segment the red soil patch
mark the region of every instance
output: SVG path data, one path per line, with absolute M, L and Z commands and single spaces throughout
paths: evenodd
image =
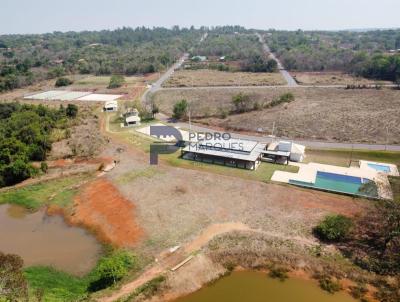
M 122 196 L 118 190 L 109 181 L 104 178 L 99 178 L 94 181 L 89 183 L 83 187 L 82 191 L 75 197 L 74 204 L 74 213 L 66 219 L 72 224 L 83 226 L 94 231 L 99 240 L 112 244 L 119 247 L 131 247 L 135 245 L 143 235 L 143 231 L 137 224 L 135 220 L 135 207 L 133 203 Z

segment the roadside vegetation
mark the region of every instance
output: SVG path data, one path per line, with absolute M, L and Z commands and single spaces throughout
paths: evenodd
M 45 161 L 47 156 L 51 149 L 52 145 L 52 134 L 56 131 L 62 131 L 66 136 L 68 128 L 76 117 L 79 109 L 74 105 L 69 104 L 67 108 L 60 106 L 59 110 L 49 108 L 42 105 L 22 105 L 18 103 L 0 103 L 0 187 L 8 186 L 15 184 L 40 173 L 40 170 L 31 164 L 32 161 Z M 43 164 L 42 173 L 46 170 Z

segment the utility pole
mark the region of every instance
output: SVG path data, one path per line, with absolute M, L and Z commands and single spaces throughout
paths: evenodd
M 274 137 L 275 125 L 275 120 L 273 123 L 272 133 L 271 136 Z
M 388 140 L 389 132 L 389 128 L 390 127 L 386 126 L 386 134 L 385 147 L 385 151 L 387 151 Z

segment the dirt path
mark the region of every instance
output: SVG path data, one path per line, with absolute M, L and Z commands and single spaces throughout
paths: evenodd
M 133 293 L 136 289 L 154 278 L 167 271 L 185 259 L 189 255 L 199 250 L 210 242 L 214 238 L 220 235 L 236 231 L 244 231 L 262 234 L 272 237 L 276 237 L 285 240 L 292 240 L 302 244 L 309 245 L 315 244 L 314 240 L 301 237 L 296 237 L 284 236 L 281 234 L 274 232 L 267 232 L 259 230 L 255 230 L 242 223 L 230 222 L 232 223 L 213 224 L 203 230 L 201 234 L 181 248 L 175 253 L 170 253 L 169 251 L 165 251 L 157 258 L 156 262 L 139 277 L 133 281 L 122 286 L 120 290 L 107 297 L 98 298 L 97 301 L 102 302 L 111 302 Z

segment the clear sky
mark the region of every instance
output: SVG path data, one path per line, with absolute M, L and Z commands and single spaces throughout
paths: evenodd
M 203 25 L 209 26 L 216 25 L 242 25 L 249 28 L 267 29 L 271 28 L 292 30 L 297 29 L 332 29 L 389 28 L 400 27 L 400 0 L 273 0 L 204 0 L 200 1 L 174 0 L 76 0 L 0 0 L 0 34 L 25 33 L 40 33 L 56 31 L 70 31 L 112 29 L 124 26 L 145 26 L 149 27 L 158 26 L 170 27 L 174 25 L 187 26 L 193 25 L 197 27 Z

